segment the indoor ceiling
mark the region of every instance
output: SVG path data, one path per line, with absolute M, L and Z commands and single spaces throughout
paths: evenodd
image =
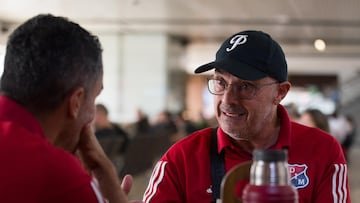
M 302 49 L 311 54 L 305 47 L 311 47 L 315 39 L 322 38 L 326 42 L 328 49 L 323 54 L 335 54 L 355 56 L 360 56 L 360 0 L 347 0 L 343 1 L 337 0 L 100 0 L 0 0 L 0 20 L 3 32 L 14 27 L 28 18 L 39 13 L 49 13 L 66 16 L 91 30 L 104 33 L 109 32 L 127 33 L 164 32 L 178 37 L 186 42 L 221 41 L 229 35 L 244 29 L 253 29 L 266 31 L 282 44 L 293 48 L 300 53 Z

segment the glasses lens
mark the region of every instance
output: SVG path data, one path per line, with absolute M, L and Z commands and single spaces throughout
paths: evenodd
M 208 90 L 213 94 L 218 95 L 222 95 L 225 93 L 225 89 L 228 88 L 232 88 L 233 91 L 237 93 L 237 96 L 241 99 L 252 99 L 255 95 L 257 90 L 257 86 L 253 84 L 246 82 L 241 83 L 239 84 L 235 84 L 227 85 L 225 81 L 217 79 L 208 79 Z M 269 84 L 264 84 L 267 85 L 273 84 L 275 83 L 271 83 Z M 258 88 L 260 88 L 263 86 L 259 86 Z
M 208 82 L 208 88 L 210 92 L 210 93 L 215 94 L 217 95 L 222 94 L 224 93 L 225 85 L 222 81 L 214 79 L 209 79 Z
M 255 94 L 256 90 L 256 86 L 252 85 L 254 84 L 248 83 L 244 83 L 240 85 L 239 86 L 238 91 L 240 94 L 242 98 L 247 99 L 252 98 Z

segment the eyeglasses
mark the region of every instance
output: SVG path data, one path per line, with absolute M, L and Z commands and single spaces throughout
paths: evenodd
M 220 79 L 208 78 L 208 89 L 211 94 L 218 95 L 223 95 L 230 85 L 233 87 L 238 94 L 240 99 L 251 99 L 256 95 L 257 91 L 263 87 L 279 83 L 278 81 L 274 82 L 257 85 L 248 82 L 244 82 L 237 84 L 229 84 L 224 81 L 225 80 Z

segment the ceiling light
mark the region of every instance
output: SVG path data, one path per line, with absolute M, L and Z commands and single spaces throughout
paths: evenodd
M 314 42 L 314 46 L 316 50 L 321 51 L 319 52 L 325 51 L 326 47 L 326 44 L 324 40 L 320 39 L 316 39 Z

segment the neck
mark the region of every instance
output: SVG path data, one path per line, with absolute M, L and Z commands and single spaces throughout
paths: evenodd
M 44 135 L 49 142 L 53 144 L 55 144 L 55 142 L 58 138 L 61 133 L 61 128 L 58 126 L 62 126 L 64 124 L 60 121 L 62 121 L 62 119 L 60 119 L 60 115 L 59 111 L 55 111 L 50 113 L 44 112 L 32 112 L 32 113 L 36 118 L 39 122 L 44 134 Z
M 251 153 L 255 149 L 267 149 L 272 146 L 276 143 L 279 135 L 280 127 L 278 119 L 274 119 L 274 122 L 267 124 L 269 125 L 264 125 L 265 127 L 258 133 L 251 136 L 250 135 L 250 139 L 246 140 L 237 140 L 236 143 L 238 146 L 249 153 Z
M 260 142 L 253 141 L 249 140 L 242 140 L 236 141 L 236 144 L 241 148 L 246 151 L 250 154 L 256 149 L 267 149 L 276 143 L 278 136 L 278 131 L 272 135 L 268 136 L 268 138 L 267 140 L 263 140 Z

